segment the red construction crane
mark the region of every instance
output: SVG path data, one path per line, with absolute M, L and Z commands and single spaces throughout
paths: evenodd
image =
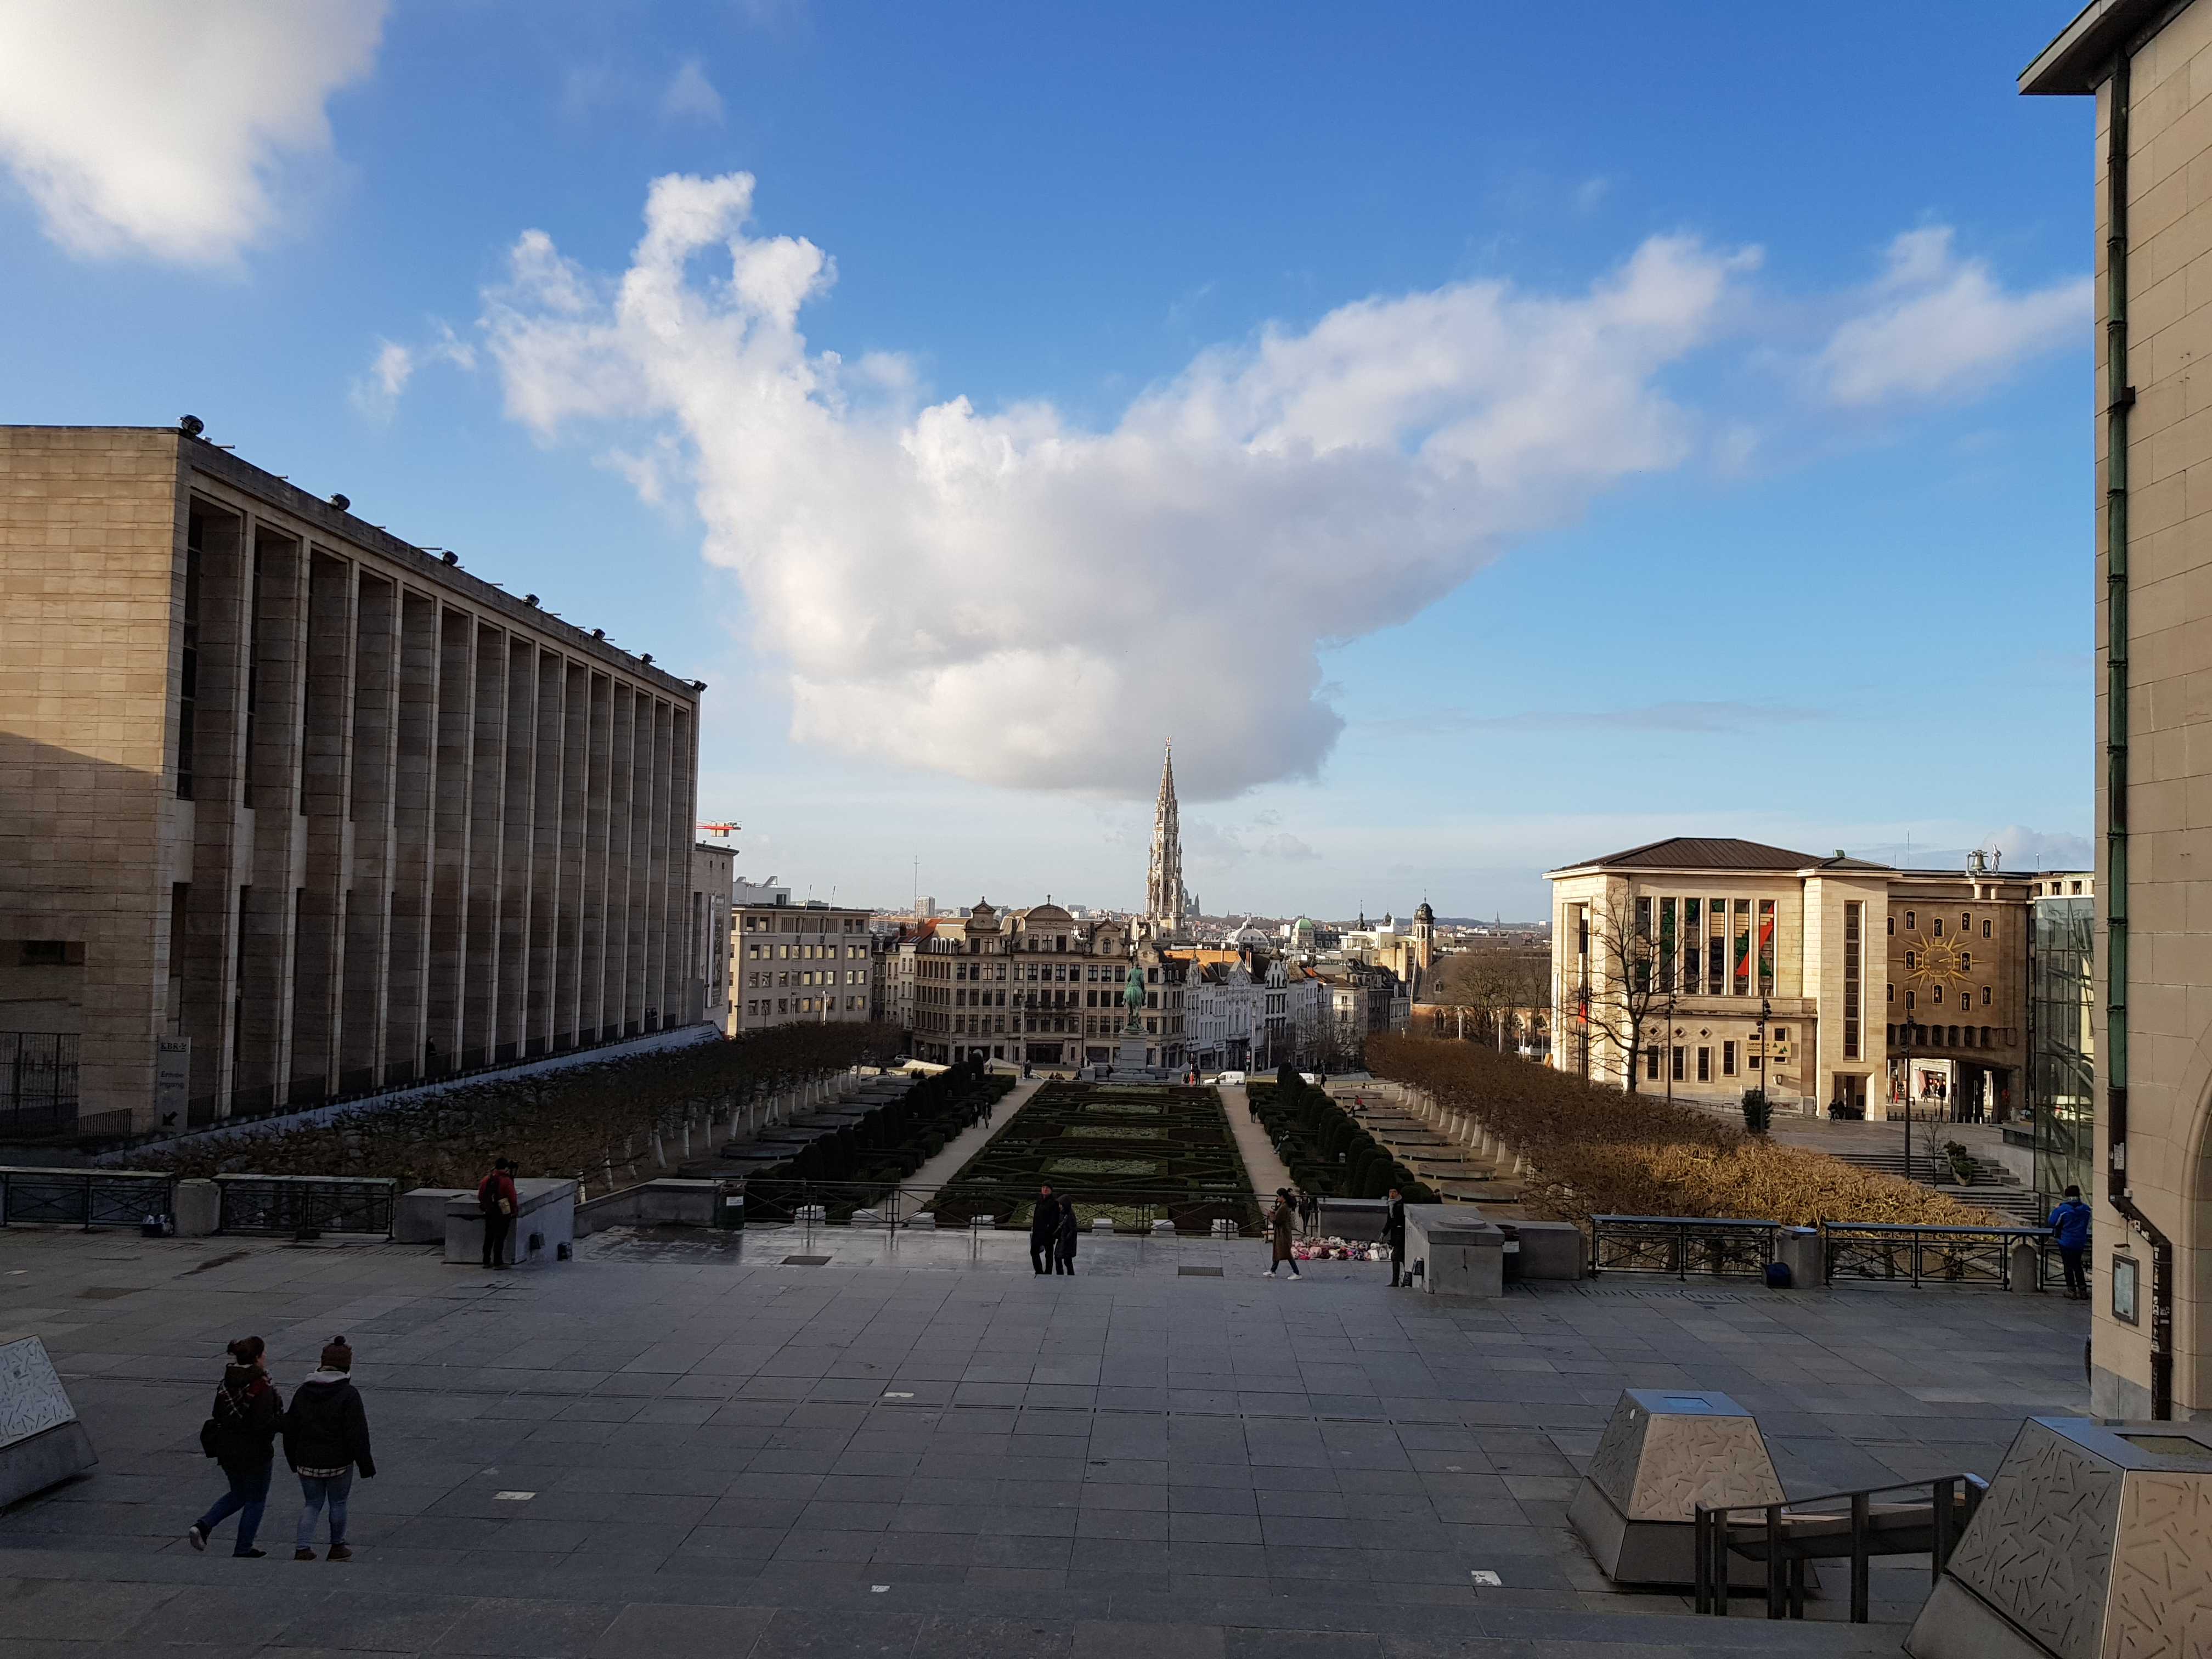
M 742 826 L 734 823 L 708 823 L 697 825 L 701 830 L 717 836 L 726 836 Z

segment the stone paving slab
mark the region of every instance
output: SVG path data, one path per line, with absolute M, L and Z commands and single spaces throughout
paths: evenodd
M 1723 1387 L 1759 1413 L 1792 1492 L 1994 1467 L 2024 1413 L 2085 1411 L 2080 1308 L 2060 1301 L 1943 1291 L 1792 1292 L 1665 1283 L 1546 1287 L 1486 1304 L 1392 1291 L 1372 1264 L 1321 1264 L 1297 1285 L 1260 1279 L 1263 1245 L 1129 1239 L 1090 1251 L 1075 1279 L 1033 1277 L 1018 1237 L 923 1239 L 832 1228 L 811 1235 L 828 1267 L 783 1267 L 791 1238 L 595 1236 L 571 1264 L 512 1274 L 445 1265 L 423 1249 L 0 1231 L 0 1333 L 43 1336 L 103 1459 L 96 1474 L 0 1514 L 0 1656 L 46 1656 L 434 1654 L 750 1656 L 1115 1654 L 1474 1656 L 1893 1652 L 1927 1584 L 1924 1562 L 1876 1571 L 1876 1625 L 1843 1626 L 1832 1598 L 1806 1625 L 1691 1619 L 1681 1596 L 1613 1592 L 1565 1528 L 1565 1504 L 1621 1387 Z M 258 1562 L 188 1550 L 181 1532 L 221 1486 L 195 1443 L 228 1338 L 264 1335 L 288 1393 L 333 1334 L 352 1339 L 381 1473 L 356 1486 L 349 1564 L 290 1560 L 297 1487 L 279 1468 Z

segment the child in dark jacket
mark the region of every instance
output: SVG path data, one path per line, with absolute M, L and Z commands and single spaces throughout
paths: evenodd
M 1080 1227 L 1072 1197 L 1062 1200 L 1054 1250 L 1054 1272 L 1059 1274 L 1073 1275 Z
M 202 1432 L 203 1449 L 217 1462 L 228 1480 L 228 1491 L 188 1529 L 187 1538 L 194 1550 L 204 1550 L 213 1528 L 233 1512 L 240 1516 L 234 1556 L 256 1559 L 266 1554 L 252 1546 L 264 1512 L 273 1466 L 273 1442 L 280 1425 L 284 1403 L 264 1369 L 264 1342 L 258 1336 L 248 1336 L 228 1344 L 229 1360 L 210 1418 Z
M 304 1505 L 295 1536 L 295 1560 L 316 1559 L 312 1545 L 318 1519 L 327 1504 L 330 1536 L 329 1561 L 347 1561 L 352 1553 L 345 1542 L 349 1498 L 356 1467 L 362 1479 L 374 1479 L 375 1472 L 363 1404 L 349 1377 L 354 1354 L 343 1336 L 335 1338 L 322 1349 L 319 1369 L 303 1381 L 282 1422 L 288 1462 L 301 1480 Z

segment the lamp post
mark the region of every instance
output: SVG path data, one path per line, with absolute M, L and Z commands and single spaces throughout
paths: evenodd
M 1762 1116 L 1771 1122 L 1771 1100 L 1769 1091 L 1771 1068 L 1766 1032 L 1771 1015 L 1771 1002 L 1768 995 L 1761 994 L 1759 1024 L 1759 1090 L 1762 1109 Z
M 1905 1114 L 1905 1175 L 1908 1181 L 1912 1180 L 1912 1149 L 1911 1073 L 1913 1036 L 1912 1011 L 1908 1006 L 1905 1020 L 1899 1027 L 1903 1048 L 1903 1090 Z

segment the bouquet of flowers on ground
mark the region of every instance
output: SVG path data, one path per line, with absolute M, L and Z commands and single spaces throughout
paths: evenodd
M 1327 1260 L 1380 1261 L 1389 1260 L 1388 1248 L 1382 1243 L 1349 1241 L 1339 1236 L 1296 1241 L 1292 1248 L 1294 1258 L 1302 1261 Z

